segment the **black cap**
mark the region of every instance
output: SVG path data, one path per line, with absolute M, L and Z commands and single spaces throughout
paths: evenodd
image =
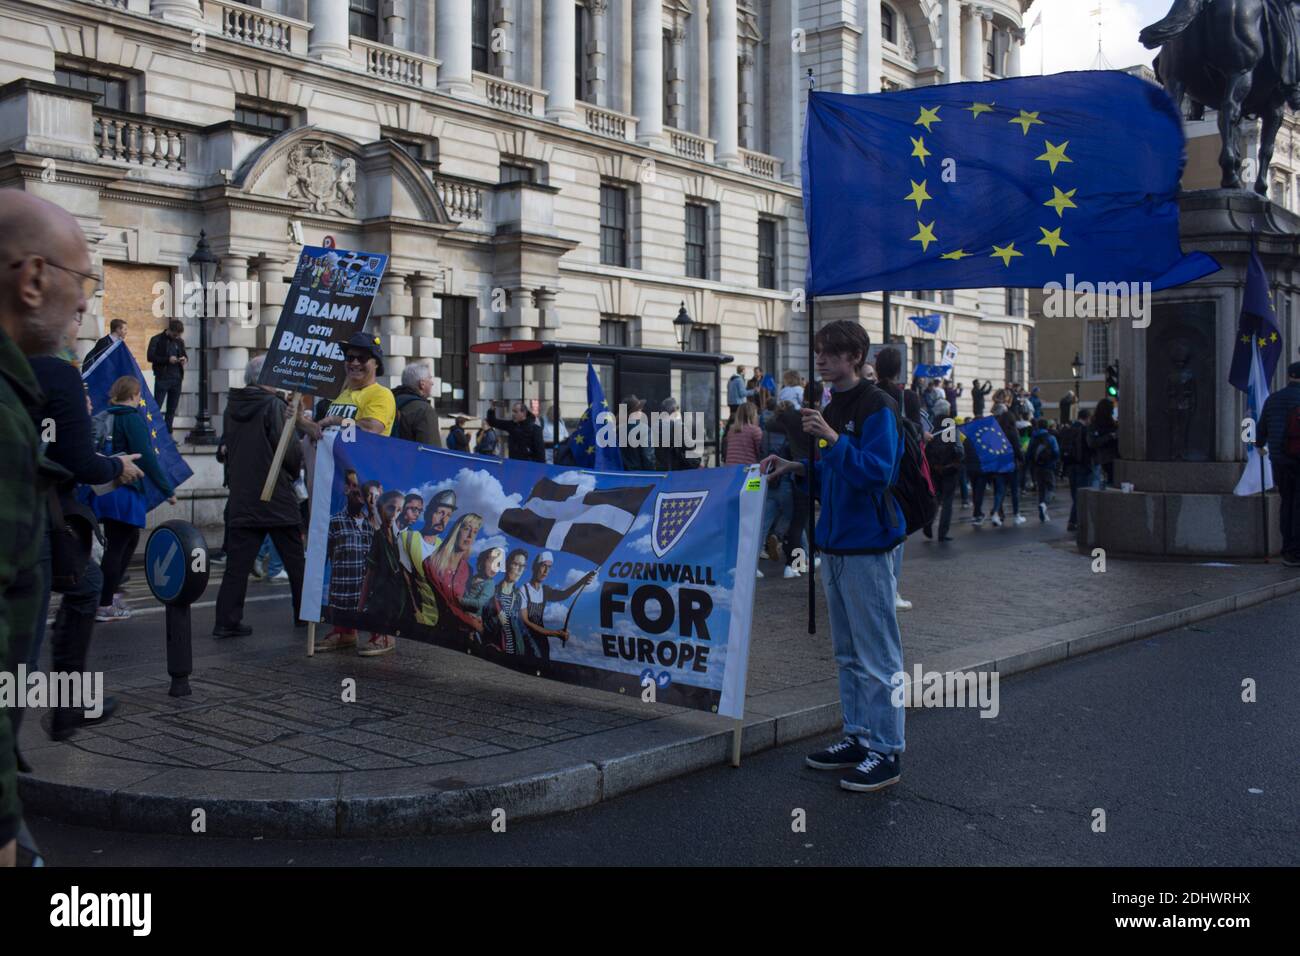
M 1293 362 L 1288 367 L 1287 373 L 1289 378 L 1300 379 L 1300 362 Z
M 383 374 L 383 352 L 379 336 L 372 333 L 355 332 L 345 344 L 345 349 L 355 349 L 369 352 L 376 361 L 377 365 L 376 374 Z

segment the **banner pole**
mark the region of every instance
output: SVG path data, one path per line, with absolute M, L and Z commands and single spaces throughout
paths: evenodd
M 733 737 L 731 753 L 731 766 L 734 768 L 739 768 L 741 760 L 741 751 L 743 727 L 743 719 L 735 719 L 733 722 Z
M 1270 536 L 1268 520 L 1268 513 L 1265 482 L 1265 456 L 1257 451 L 1257 456 L 1260 462 L 1261 482 L 1260 498 L 1261 506 L 1262 535 L 1264 544 L 1263 559 L 1267 563 L 1270 557 Z
M 307 647 L 307 656 L 310 657 L 314 656 L 315 635 L 316 627 L 316 622 L 308 622 Z
M 261 494 L 261 501 L 266 502 L 270 501 L 273 493 L 277 478 L 283 463 L 289 443 L 294 433 L 299 406 L 301 399 L 301 393 L 295 391 L 291 396 L 288 414 L 272 461 Z
M 808 513 L 806 523 L 808 545 L 806 559 L 806 573 L 808 581 L 808 631 L 810 635 L 816 633 L 815 592 L 815 576 L 816 562 L 815 547 L 816 493 L 817 487 L 813 477 L 813 466 L 818 456 L 817 441 L 809 436 L 809 474 L 805 476 L 808 487 Z M 807 300 L 809 320 L 808 336 L 809 348 L 809 385 L 816 381 L 814 340 L 815 334 L 814 306 L 815 297 L 810 295 Z

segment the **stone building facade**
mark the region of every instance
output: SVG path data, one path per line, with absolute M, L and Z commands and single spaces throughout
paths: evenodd
M 441 411 L 481 414 L 487 402 L 520 394 L 519 374 L 468 351 L 475 341 L 533 338 L 676 349 L 672 320 L 683 304 L 694 321 L 693 347 L 732 355 L 739 365 L 807 371 L 806 315 L 798 309 L 806 251 L 799 188 L 800 135 L 808 69 L 822 91 L 861 92 L 1018 73 L 1024 0 L 660 0 L 108 0 L 0 0 L 0 185 L 37 192 L 73 211 L 85 228 L 106 289 L 82 332 L 86 348 L 114 316 L 131 321 L 129 344 L 142 361 L 145 342 L 176 310 L 157 307 L 154 287 L 176 275 L 193 278 L 188 262 L 202 229 L 219 261 L 219 281 L 255 292 L 253 315 L 241 318 L 233 304 L 207 320 L 210 408 L 215 420 L 251 354 L 267 347 L 299 247 L 333 235 L 339 247 L 387 252 L 391 260 L 371 319 L 387 350 L 386 377 L 395 382 L 408 361 L 432 361 Z M 947 340 L 959 344 L 958 379 L 1023 377 L 1031 332 L 1021 293 L 998 289 L 894 295 L 894 323 L 912 362 L 936 359 Z M 818 319 L 855 318 L 880 337 L 879 296 L 845 296 L 819 302 Z M 192 362 L 176 430 L 183 438 L 198 408 L 198 378 Z M 574 419 L 584 403 L 582 376 L 564 377 L 561 412 Z M 937 335 L 922 334 L 904 317 L 936 311 L 944 317 Z M 551 404 L 550 379 L 522 383 L 524 395 Z M 185 315 L 188 344 L 199 343 L 199 317 Z

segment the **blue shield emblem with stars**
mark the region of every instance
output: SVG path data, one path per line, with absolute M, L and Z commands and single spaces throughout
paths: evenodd
M 658 495 L 655 502 L 651 541 L 656 556 L 663 557 L 683 536 L 700 510 L 707 496 L 707 491 L 699 492 L 663 493 Z

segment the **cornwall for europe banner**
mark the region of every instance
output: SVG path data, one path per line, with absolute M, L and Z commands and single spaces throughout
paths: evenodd
M 330 429 L 318 444 L 302 612 L 305 620 L 437 644 L 541 677 L 619 693 L 641 694 L 646 681 L 655 682 L 655 701 L 742 717 L 759 531 L 765 484 L 752 465 L 657 474 L 608 473 L 444 451 L 356 430 L 345 435 Z

